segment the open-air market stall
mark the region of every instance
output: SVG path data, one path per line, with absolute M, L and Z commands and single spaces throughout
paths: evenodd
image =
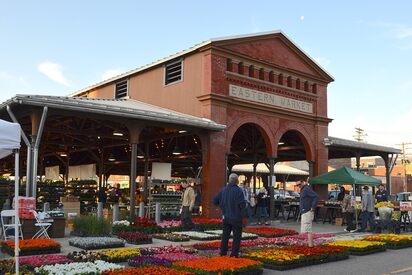
M 347 184 L 353 185 L 353 190 L 355 190 L 356 186 L 363 185 L 367 185 L 376 186 L 382 183 L 379 179 L 374 178 L 353 170 L 347 167 L 343 167 L 332 171 L 309 179 L 309 184 L 326 184 L 349 185 Z M 330 220 L 332 220 L 334 215 L 333 213 L 339 208 L 340 210 L 340 205 L 336 206 L 324 206 L 327 208 L 326 215 L 331 217 Z M 357 225 L 357 215 L 355 215 L 356 221 Z
M 15 217 L 14 221 L 15 225 L 14 227 L 15 245 L 15 256 L 16 274 L 19 274 L 19 224 L 17 219 L 19 211 L 19 173 L 19 153 L 21 136 L 21 130 L 20 125 L 16 123 L 11 123 L 0 119 L 0 159 L 14 153 L 15 157 L 15 169 L 14 173 L 15 179 L 15 186 L 14 190 L 15 194 Z

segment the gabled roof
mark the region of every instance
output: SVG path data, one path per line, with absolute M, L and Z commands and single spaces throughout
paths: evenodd
M 276 31 L 263 32 L 241 35 L 213 38 L 195 45 L 189 48 L 164 58 L 158 60 L 148 64 L 126 72 L 116 76 L 87 87 L 71 94 L 68 96 L 75 96 L 96 88 L 135 74 L 162 64 L 177 58 L 182 57 L 195 51 L 201 48 L 209 45 L 215 42 L 218 42 L 234 40 L 249 38 L 256 38 L 265 36 L 276 35 L 280 35 L 287 39 L 295 47 L 300 51 L 316 66 L 333 81 L 334 80 L 332 76 L 304 51 L 285 34 L 279 30 L 274 30 Z
M 0 105 L 0 110 L 5 109 L 7 105 L 18 104 L 36 106 L 45 106 L 56 109 L 73 111 L 86 112 L 109 115 L 111 116 L 128 118 L 179 125 L 218 131 L 224 130 L 226 126 L 205 118 L 201 118 L 185 114 L 156 106 L 135 100 L 129 99 L 101 99 L 81 97 L 67 97 L 53 96 L 31 95 L 16 95 L 16 96 Z

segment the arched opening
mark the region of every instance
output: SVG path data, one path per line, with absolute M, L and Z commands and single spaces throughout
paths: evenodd
M 302 174 L 300 177 L 292 177 L 288 174 L 284 175 L 277 179 L 278 183 L 275 188 L 286 190 L 292 190 L 296 189 L 294 183 L 298 179 L 303 179 L 311 174 L 311 168 L 313 171 L 312 153 L 311 148 L 307 140 L 302 133 L 296 130 L 289 130 L 283 134 L 278 142 L 277 155 L 276 162 L 281 164 L 295 168 L 307 172 L 306 174 Z
M 236 131 L 231 141 L 230 152 L 227 161 L 228 173 L 232 172 L 233 167 L 240 164 L 249 165 L 247 170 L 243 170 L 242 173 L 244 177 L 241 177 L 241 180 L 245 180 L 249 182 L 254 191 L 261 186 L 267 186 L 267 177 L 261 177 L 259 172 L 257 170 L 257 165 L 260 163 L 268 163 L 268 155 L 270 155 L 271 147 L 269 138 L 266 132 L 258 125 L 251 123 L 246 123 L 239 127 Z

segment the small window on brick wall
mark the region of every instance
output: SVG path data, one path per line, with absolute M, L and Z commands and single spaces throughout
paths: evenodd
M 227 69 L 226 70 L 230 72 L 232 71 L 232 69 L 233 63 L 231 59 L 227 59 Z
M 279 74 L 278 79 L 278 84 L 280 85 L 284 85 L 284 79 L 283 74 Z
M 255 70 L 253 65 L 250 65 L 249 68 L 249 74 L 248 72 L 249 77 L 254 77 L 254 70 Z
M 292 78 L 293 77 L 289 76 L 287 78 L 287 85 L 288 87 L 292 87 Z
M 297 79 L 296 82 L 296 89 L 299 89 L 300 91 L 301 87 L 301 83 L 300 79 Z
M 271 71 L 269 73 L 269 80 L 270 82 L 274 82 L 274 73 L 275 72 Z
M 259 71 L 259 78 L 260 80 L 264 80 L 265 74 L 264 70 L 262 67 Z
M 175 82 L 181 81 L 183 78 L 183 61 L 184 60 L 180 59 L 171 62 L 165 65 L 165 85 L 171 84 Z
M 242 62 L 239 62 L 238 65 L 238 72 L 239 74 L 243 74 L 244 72 L 244 66 Z
M 128 96 L 128 79 L 124 79 L 126 80 L 122 80 L 115 83 L 115 97 L 116 99 L 121 98 Z
M 310 82 L 306 81 L 304 83 L 304 91 L 308 92 L 309 90 L 309 83 Z

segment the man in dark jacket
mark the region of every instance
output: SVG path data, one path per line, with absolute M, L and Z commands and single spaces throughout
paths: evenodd
M 385 189 L 385 187 L 382 183 L 380 186 L 379 184 L 379 189 L 375 194 L 376 201 L 377 203 L 381 202 L 385 202 L 388 201 L 388 193 Z
M 228 249 L 228 243 L 232 230 L 233 232 L 233 236 L 232 251 L 230 256 L 237 257 L 239 256 L 240 245 L 242 232 L 242 225 L 243 211 L 246 206 L 246 201 L 243 194 L 242 190 L 238 186 L 238 175 L 233 173 L 229 175 L 229 182 L 226 187 L 221 190 L 218 195 L 214 198 L 213 203 L 221 208 L 222 212 L 223 220 L 223 231 L 220 249 L 220 256 L 226 256 Z
M 301 189 L 300 196 L 300 201 L 301 223 L 301 233 L 308 233 L 308 243 L 309 247 L 313 247 L 313 243 L 312 224 L 314 217 L 314 212 L 317 206 L 318 196 L 306 182 L 302 181 L 297 184 Z

